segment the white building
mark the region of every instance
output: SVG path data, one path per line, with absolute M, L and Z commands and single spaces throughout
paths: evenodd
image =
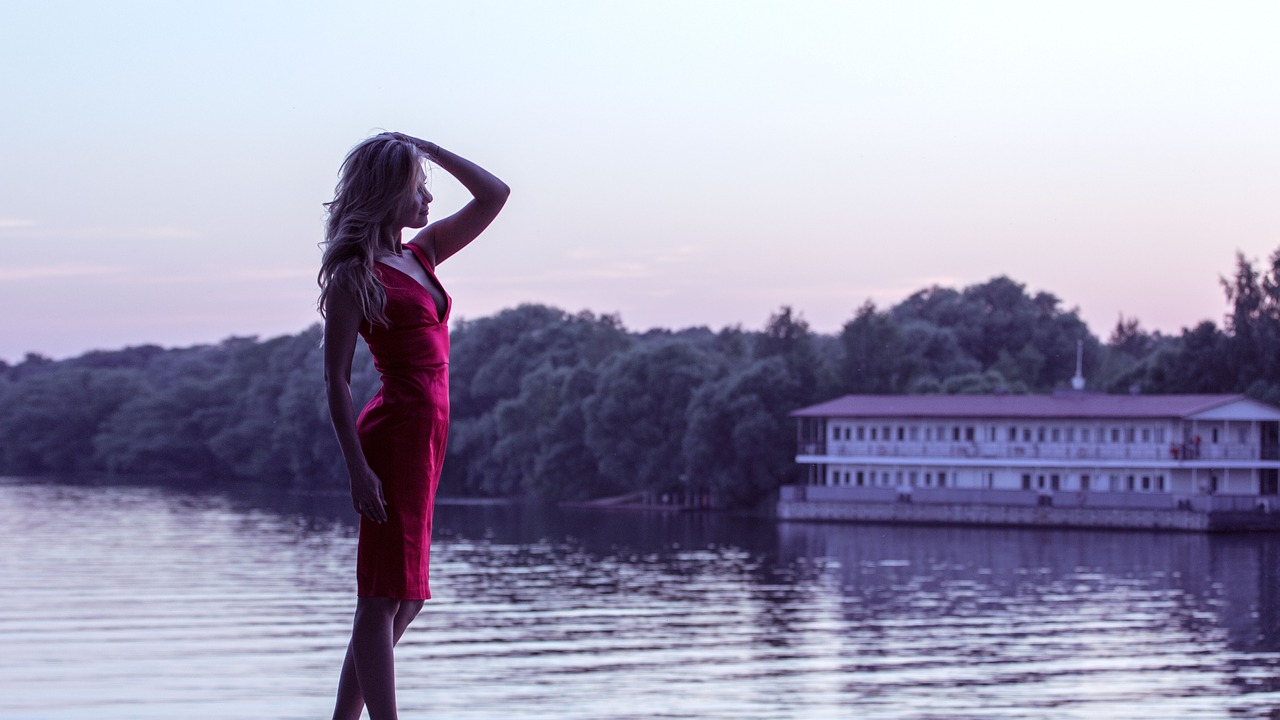
M 1123 507 L 1156 509 L 1243 510 L 1280 491 L 1280 410 L 1241 395 L 1110 395 L 1069 391 L 1048 396 L 986 395 L 847 396 L 792 412 L 799 422 L 799 451 L 796 459 L 804 468 L 802 486 L 783 498 L 824 501 L 848 500 L 1050 505 L 1058 507 Z

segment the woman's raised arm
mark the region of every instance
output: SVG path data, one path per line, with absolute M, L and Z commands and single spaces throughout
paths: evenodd
M 510 188 L 496 176 L 474 163 L 433 143 L 408 136 L 402 136 L 412 142 L 434 162 L 458 180 L 472 194 L 473 199 L 455 214 L 430 224 L 417 234 L 411 241 L 422 248 L 436 266 L 463 248 L 473 240 L 492 222 L 504 205 L 510 193 Z

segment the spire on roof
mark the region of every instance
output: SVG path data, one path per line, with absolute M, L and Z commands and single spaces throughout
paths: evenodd
M 1071 380 L 1072 389 L 1076 391 L 1082 391 L 1085 386 L 1085 380 L 1082 373 L 1082 358 L 1083 340 L 1077 340 L 1077 356 L 1076 371 Z

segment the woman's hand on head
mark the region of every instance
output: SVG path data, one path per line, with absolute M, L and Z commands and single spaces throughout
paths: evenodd
M 351 470 L 351 489 L 353 506 L 358 513 L 374 522 L 381 524 L 387 522 L 386 501 L 383 494 L 381 481 L 368 465 Z
M 433 160 L 439 151 L 439 146 L 435 143 L 427 141 L 402 133 L 392 131 L 391 135 L 399 140 L 410 143 Z

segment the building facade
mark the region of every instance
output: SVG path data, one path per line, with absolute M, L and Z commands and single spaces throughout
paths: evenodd
M 783 501 L 828 502 L 896 502 L 1224 511 L 1268 510 L 1280 491 L 1280 410 L 1241 395 L 1110 395 L 1066 390 L 1050 396 L 989 395 L 874 396 L 850 395 L 792 412 L 798 423 L 798 462 L 803 468 L 801 488 L 784 491 Z

